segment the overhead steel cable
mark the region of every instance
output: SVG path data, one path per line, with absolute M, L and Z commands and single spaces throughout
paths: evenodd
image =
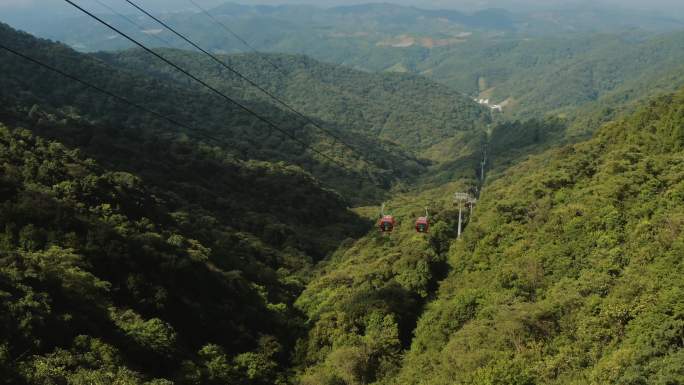
M 124 0 L 129 4 L 155 21 L 195 48 L 209 57 L 221 66 L 260 91 L 284 107 L 334 139 L 357 155 L 358 158 L 369 165 L 374 165 L 371 161 L 367 160 L 364 155 L 336 134 L 320 125 L 290 105 L 243 74 L 191 40 L 166 23 L 138 5 L 134 2 L 130 0 Z
M 92 0 L 100 5 L 105 8 L 110 12 L 138 28 L 141 33 L 148 37 L 151 37 L 162 43 L 160 47 L 173 47 L 173 42 L 156 35 L 149 35 L 144 32 L 144 27 L 139 24 L 133 20 L 129 17 L 117 11 L 111 7 L 99 0 Z M 194 55 L 193 56 L 194 51 L 182 51 L 185 56 L 199 64 L 201 64 L 200 60 Z M 116 69 L 108 63 L 104 61 L 100 60 L 103 64 L 113 69 Z
M 230 28 L 215 17 L 209 13 L 209 11 L 199 5 L 196 1 L 192 0 L 187 0 L 192 4 L 202 13 L 209 18 L 216 24 L 227 32 L 244 45 L 250 49 L 255 53 L 259 54 L 260 52 Z M 271 60 L 264 58 L 267 62 L 277 70 L 283 74 L 286 74 L 282 69 Z
M 170 123 L 189 130 L 189 134 L 194 135 L 215 141 L 217 144 L 224 145 L 228 144 L 225 140 L 217 138 L 198 129 L 182 123 L 175 120 L 155 111 L 113 93 L 101 87 L 97 86 L 74 75 L 68 73 L 37 59 L 0 44 L 0 48 L 20 58 L 51 71 L 100 93 L 106 96 L 114 98 L 120 102 L 139 109 L 160 119 L 166 120 Z M 318 180 L 317 182 L 323 187 L 333 190 L 335 189 Z M 365 178 L 377 186 L 377 183 L 369 178 Z M 241 162 L 243 161 L 237 158 L 236 161 Z
M 190 126 L 182 123 L 174 119 L 164 115 L 109 91 L 82 79 L 76 76 L 63 71 L 39 60 L 19 52 L 9 47 L 0 44 L 0 48 L 14 55 L 41 67 L 45 68 L 64 77 L 79 83 L 102 94 L 115 99 L 123 103 L 136 108 L 167 122 L 179 127 L 189 130 L 191 134 L 196 134 L 207 139 L 217 142 L 220 144 L 225 144 L 224 141 Z
M 129 17 L 117 11 L 105 3 L 99 0 L 92 0 L 113 14 L 117 16 L 131 24 L 140 30 L 140 32 L 144 33 L 144 27 L 143 27 Z M 149 34 L 145 33 L 145 35 L 153 38 L 162 43 L 166 46 L 172 47 L 173 45 L 171 42 L 158 36 L 154 34 Z
M 261 115 L 245 105 L 222 92 L 160 54 L 154 51 L 146 46 L 87 10 L 70 0 L 63 0 L 82 12 L 125 38 L 147 52 L 201 85 L 222 98 L 244 111 L 253 116 L 273 129 L 283 134 L 306 149 L 307 149 L 337 165 L 341 168 L 353 173 L 357 172 L 335 159 L 298 138 L 293 134 L 275 124 L 269 119 Z
M 144 32 L 144 27 L 139 24 L 133 20 L 129 17 L 117 11 L 111 7 L 99 0 L 92 0 L 99 4 L 113 14 L 117 16 L 138 28 L 141 33 L 148 37 L 151 37 L 155 39 L 159 42 L 161 42 L 161 47 L 173 47 L 173 42 L 156 35 L 149 35 Z M 194 51 L 182 51 L 183 54 L 191 60 L 199 64 L 201 64 L 200 60 L 194 55 Z M 118 70 L 106 62 L 101 60 L 100 61 L 101 63 L 113 69 Z
M 215 23 L 249 48 L 255 53 L 260 54 L 260 52 L 247 42 L 247 40 L 243 38 L 225 24 L 209 13 L 209 11 L 202 7 L 193 0 L 187 0 Z M 344 145 L 356 152 L 356 150 L 350 147 L 340 139 L 333 134 L 321 127 L 309 118 L 305 116 L 304 117 L 307 121 L 319 129 L 325 131 L 336 140 L 339 140 Z M 419 163 L 417 159 L 409 157 L 401 153 L 395 153 L 399 157 L 412 162 Z M 263 59 L 280 71 L 285 76 L 285 72 L 272 61 L 265 57 Z M 369 164 L 369 161 L 362 157 L 365 162 Z M 300 115 L 299 113 L 294 111 Z

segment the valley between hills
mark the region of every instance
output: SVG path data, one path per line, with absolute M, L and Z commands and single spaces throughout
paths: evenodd
M 157 12 L 159 18 L 208 51 L 191 50 L 153 19 L 81 3 L 102 21 L 81 13 L 13 26 L 0 23 L 0 384 L 243 385 L 570 385 L 589 384 L 672 385 L 684 383 L 684 45 L 679 19 L 599 8 L 560 9 L 543 13 L 488 9 L 472 12 L 376 4 L 335 7 L 225 4 L 205 11 Z M 217 26 L 233 26 L 235 36 L 249 36 L 248 47 Z M 466 207 L 453 199 L 458 192 L 473 198 Z M 392 229 L 380 228 L 382 214 L 392 216 Z M 417 232 L 419 216 L 430 225 Z

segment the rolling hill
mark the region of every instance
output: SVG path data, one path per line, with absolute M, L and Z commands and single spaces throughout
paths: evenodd
M 464 132 L 482 131 L 491 118 L 488 111 L 471 100 L 447 87 L 420 76 L 408 74 L 379 74 L 362 72 L 335 65 L 321 63 L 304 56 L 244 54 L 217 56 L 220 60 L 250 79 L 254 79 L 260 86 L 306 115 L 339 132 L 352 132 L 356 135 L 386 140 L 400 146 L 407 151 L 421 155 L 437 145 Z M 164 54 L 217 88 L 243 99 L 274 103 L 271 99 L 205 55 L 173 50 L 163 50 Z M 185 82 L 185 78 L 180 74 L 149 60 L 147 54 L 138 49 L 111 54 L 99 53 L 98 57 L 119 68 L 127 68 L 163 79 L 171 78 L 179 82 Z

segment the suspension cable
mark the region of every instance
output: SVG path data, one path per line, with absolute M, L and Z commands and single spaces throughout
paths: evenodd
M 202 80 L 165 57 L 149 48 L 143 44 L 82 7 L 71 0 L 63 0 L 85 14 L 122 36 L 147 52 L 201 85 L 230 103 L 235 105 L 244 111 L 253 116 L 273 129 L 282 133 L 305 148 L 310 150 L 320 156 L 336 164 L 341 168 L 353 173 L 356 172 L 343 163 L 337 160 L 308 144 L 291 133 L 275 124 L 269 119 L 261 115 L 244 104 L 234 99 Z
M 131 0 L 124 0 L 132 6 L 164 27 L 186 42 L 206 55 L 221 66 L 260 91 L 313 126 L 327 134 L 357 155 L 358 158 L 370 166 L 372 162 L 368 161 L 365 156 L 332 131 L 320 126 L 320 125 L 308 117 L 255 82 L 205 49 L 200 46 L 196 43 L 144 9 Z
M 176 126 L 187 129 L 192 133 L 196 133 L 205 138 L 221 144 L 225 144 L 222 140 L 217 138 L 198 129 L 192 127 L 132 101 L 126 98 L 113 93 L 105 89 L 59 69 L 27 55 L 21 53 L 13 49 L 0 44 L 0 48 L 14 55 L 41 67 L 45 68 L 62 76 L 78 83 L 107 96 L 115 99 L 122 103 L 136 108 L 149 114 L 154 116 L 159 119 L 164 120 Z

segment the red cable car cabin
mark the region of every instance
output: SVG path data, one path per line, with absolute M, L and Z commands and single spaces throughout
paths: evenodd
M 427 233 L 429 230 L 429 221 L 427 217 L 419 217 L 416 222 L 415 228 L 418 233 Z
M 385 215 L 380 219 L 379 224 L 379 228 L 381 232 L 392 232 L 394 228 L 395 224 L 395 220 L 393 216 L 389 215 Z

